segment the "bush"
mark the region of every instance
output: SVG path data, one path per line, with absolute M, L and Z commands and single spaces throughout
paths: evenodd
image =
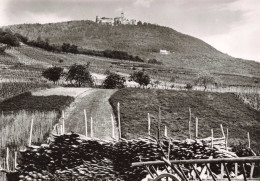
M 43 71 L 42 76 L 49 80 L 54 82 L 55 85 L 55 82 L 59 80 L 62 74 L 63 70 L 61 67 L 52 67 L 50 68 L 46 69 L 48 70 Z
M 163 63 L 161 62 L 160 62 L 155 59 L 150 59 L 149 58 L 148 63 L 153 64 L 157 64 L 161 65 Z
M 189 83 L 187 84 L 186 84 L 185 88 L 189 90 L 191 90 L 193 87 L 193 85 Z
M 103 87 L 107 89 L 113 89 L 118 88 L 120 89 L 125 87 L 125 82 L 126 82 L 125 78 L 115 73 L 110 73 L 106 78 L 103 83 Z
M 149 75 L 145 74 L 144 71 L 137 71 L 139 72 L 134 72 L 134 73 L 130 75 L 130 79 L 138 83 L 139 85 L 144 87 L 145 86 L 149 85 L 150 83 L 150 79 Z
M 2 43 L 12 46 L 19 46 L 19 39 L 10 31 L 4 31 L 0 30 L 0 43 Z

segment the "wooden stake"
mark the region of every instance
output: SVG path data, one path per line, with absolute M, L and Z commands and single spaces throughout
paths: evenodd
M 30 147 L 32 142 L 32 137 L 33 123 L 33 118 L 31 122 L 30 132 L 29 145 Z
M 249 131 L 248 133 L 248 147 L 251 148 L 251 144 Z
M 60 125 L 60 135 L 63 135 L 63 127 L 64 126 Z
M 238 174 L 238 163 L 235 163 L 235 178 L 237 178 Z
M 151 125 L 150 114 L 148 112 L 148 135 L 151 135 L 150 128 L 151 130 Z
M 220 124 L 221 129 L 223 136 L 224 139 L 225 137 L 225 135 L 224 130 L 222 124 Z
M 6 159 L 6 169 L 9 171 L 10 170 L 9 165 L 9 148 L 7 146 Z
M 188 124 L 189 128 L 188 127 L 189 131 L 189 137 L 191 140 L 191 108 L 189 106 L 189 120 Z
M 157 132 L 158 136 L 158 140 L 160 140 L 160 132 L 162 131 L 160 131 L 161 117 L 161 109 L 159 105 L 159 109 L 158 120 L 158 134 Z
M 167 126 L 165 126 L 165 133 L 164 134 L 166 138 L 167 136 Z
M 85 109 L 84 108 L 84 112 L 85 126 L 85 132 L 86 138 L 88 136 L 87 123 L 87 114 Z
M 198 136 L 198 118 L 196 116 L 196 120 L 195 131 L 195 137 L 197 140 Z
M 119 139 L 121 139 L 121 126 L 120 113 L 120 104 L 118 101 L 118 107 L 117 105 L 118 111 L 118 125 L 119 135 Z
M 62 113 L 62 124 L 63 130 L 63 134 L 65 134 L 65 114 L 63 110 Z
M 213 140 L 214 136 L 213 133 L 213 129 L 211 129 L 211 148 L 215 147 L 214 146 Z
M 91 116 L 91 137 L 92 139 L 94 134 L 93 133 L 93 120 Z
M 112 138 L 115 138 L 115 134 L 114 121 L 113 114 L 111 114 L 111 118 L 112 128 Z
M 14 165 L 15 170 L 17 167 L 17 152 L 15 152 Z
M 228 127 L 227 129 L 226 142 L 226 150 L 228 150 Z

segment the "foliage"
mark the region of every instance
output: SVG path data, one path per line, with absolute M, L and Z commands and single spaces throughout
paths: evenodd
M 0 43 L 0 53 L 4 53 L 7 47 L 8 46 L 2 45 Z
M 160 62 L 155 59 L 150 59 L 149 58 L 148 63 L 153 64 L 157 64 L 161 65 L 163 63 L 161 62 Z
M 85 86 L 87 85 L 88 86 L 92 87 L 93 85 L 93 79 L 89 71 L 89 63 L 86 65 L 79 65 L 75 64 L 71 66 L 70 67 L 67 76 L 66 80 L 71 82 L 73 84 L 78 87 Z
M 0 30 L 0 43 L 2 43 L 12 46 L 17 46 L 21 45 L 19 43 L 19 39 L 10 31 L 4 31 Z
M 107 89 L 113 89 L 118 88 L 120 89 L 125 87 L 125 82 L 126 82 L 125 78 L 115 73 L 110 73 L 106 78 L 103 83 L 103 87 Z
M 54 83 L 58 81 L 60 78 L 62 74 L 63 70 L 63 68 L 59 67 L 55 67 L 57 66 L 49 68 L 48 69 L 42 72 L 42 76 L 49 80 L 54 82 Z
M 77 46 L 72 44 L 72 45 L 68 43 L 63 43 L 63 45 L 61 47 L 62 51 L 65 52 L 72 53 L 76 53 L 74 54 L 78 53 L 78 47 Z
M 13 34 L 22 42 L 24 43 L 28 42 L 28 38 L 18 33 Z
M 144 73 L 144 71 L 137 71 L 139 72 L 135 72 L 130 75 L 130 79 L 136 82 L 141 86 L 148 86 L 146 85 L 150 84 L 150 79 L 149 75 Z
M 194 86 L 190 83 L 187 83 L 185 87 L 186 89 L 191 90 L 193 87 Z
M 200 85 L 204 86 L 204 90 L 206 90 L 209 85 L 217 85 L 215 78 L 213 75 L 207 72 L 202 72 L 198 74 L 198 77 L 196 81 L 196 85 Z

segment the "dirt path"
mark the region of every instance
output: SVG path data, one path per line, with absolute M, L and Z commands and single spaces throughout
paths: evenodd
M 112 133 L 111 113 L 113 114 L 112 108 L 108 101 L 111 95 L 116 92 L 116 90 L 96 89 L 89 89 L 76 97 L 75 100 L 68 109 L 65 110 L 65 132 L 73 131 L 81 134 L 85 134 L 84 110 L 85 108 L 87 113 L 88 127 L 88 136 L 90 136 L 90 119 L 92 116 L 93 122 L 94 137 L 102 139 L 107 139 L 107 140 L 111 139 Z M 119 132 L 115 131 L 115 137 L 118 138 L 118 133 Z

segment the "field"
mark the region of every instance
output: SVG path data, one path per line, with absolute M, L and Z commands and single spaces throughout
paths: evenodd
M 229 129 L 229 145 L 247 144 L 247 132 L 250 132 L 252 142 L 252 146 L 256 151 L 260 151 L 259 139 L 260 129 L 260 112 L 255 110 L 250 107 L 245 105 L 237 96 L 231 93 L 218 93 L 195 91 L 182 91 L 142 89 L 123 89 L 118 91 L 109 99 L 116 115 L 116 108 L 118 101 L 121 106 L 121 117 L 122 133 L 123 137 L 129 139 L 147 136 L 148 122 L 147 114 L 150 113 L 152 122 L 151 125 L 151 131 L 152 135 L 156 135 L 157 131 L 157 125 L 159 106 L 161 107 L 161 134 L 163 134 L 164 127 L 167 126 L 168 130 L 168 134 L 174 138 L 184 139 L 189 137 L 188 131 L 189 107 L 191 108 L 192 116 L 192 133 L 194 138 L 195 117 L 198 117 L 199 121 L 199 137 L 203 138 L 211 136 L 211 129 L 213 129 L 215 137 L 222 137 L 220 126 L 221 123 L 225 130 Z

